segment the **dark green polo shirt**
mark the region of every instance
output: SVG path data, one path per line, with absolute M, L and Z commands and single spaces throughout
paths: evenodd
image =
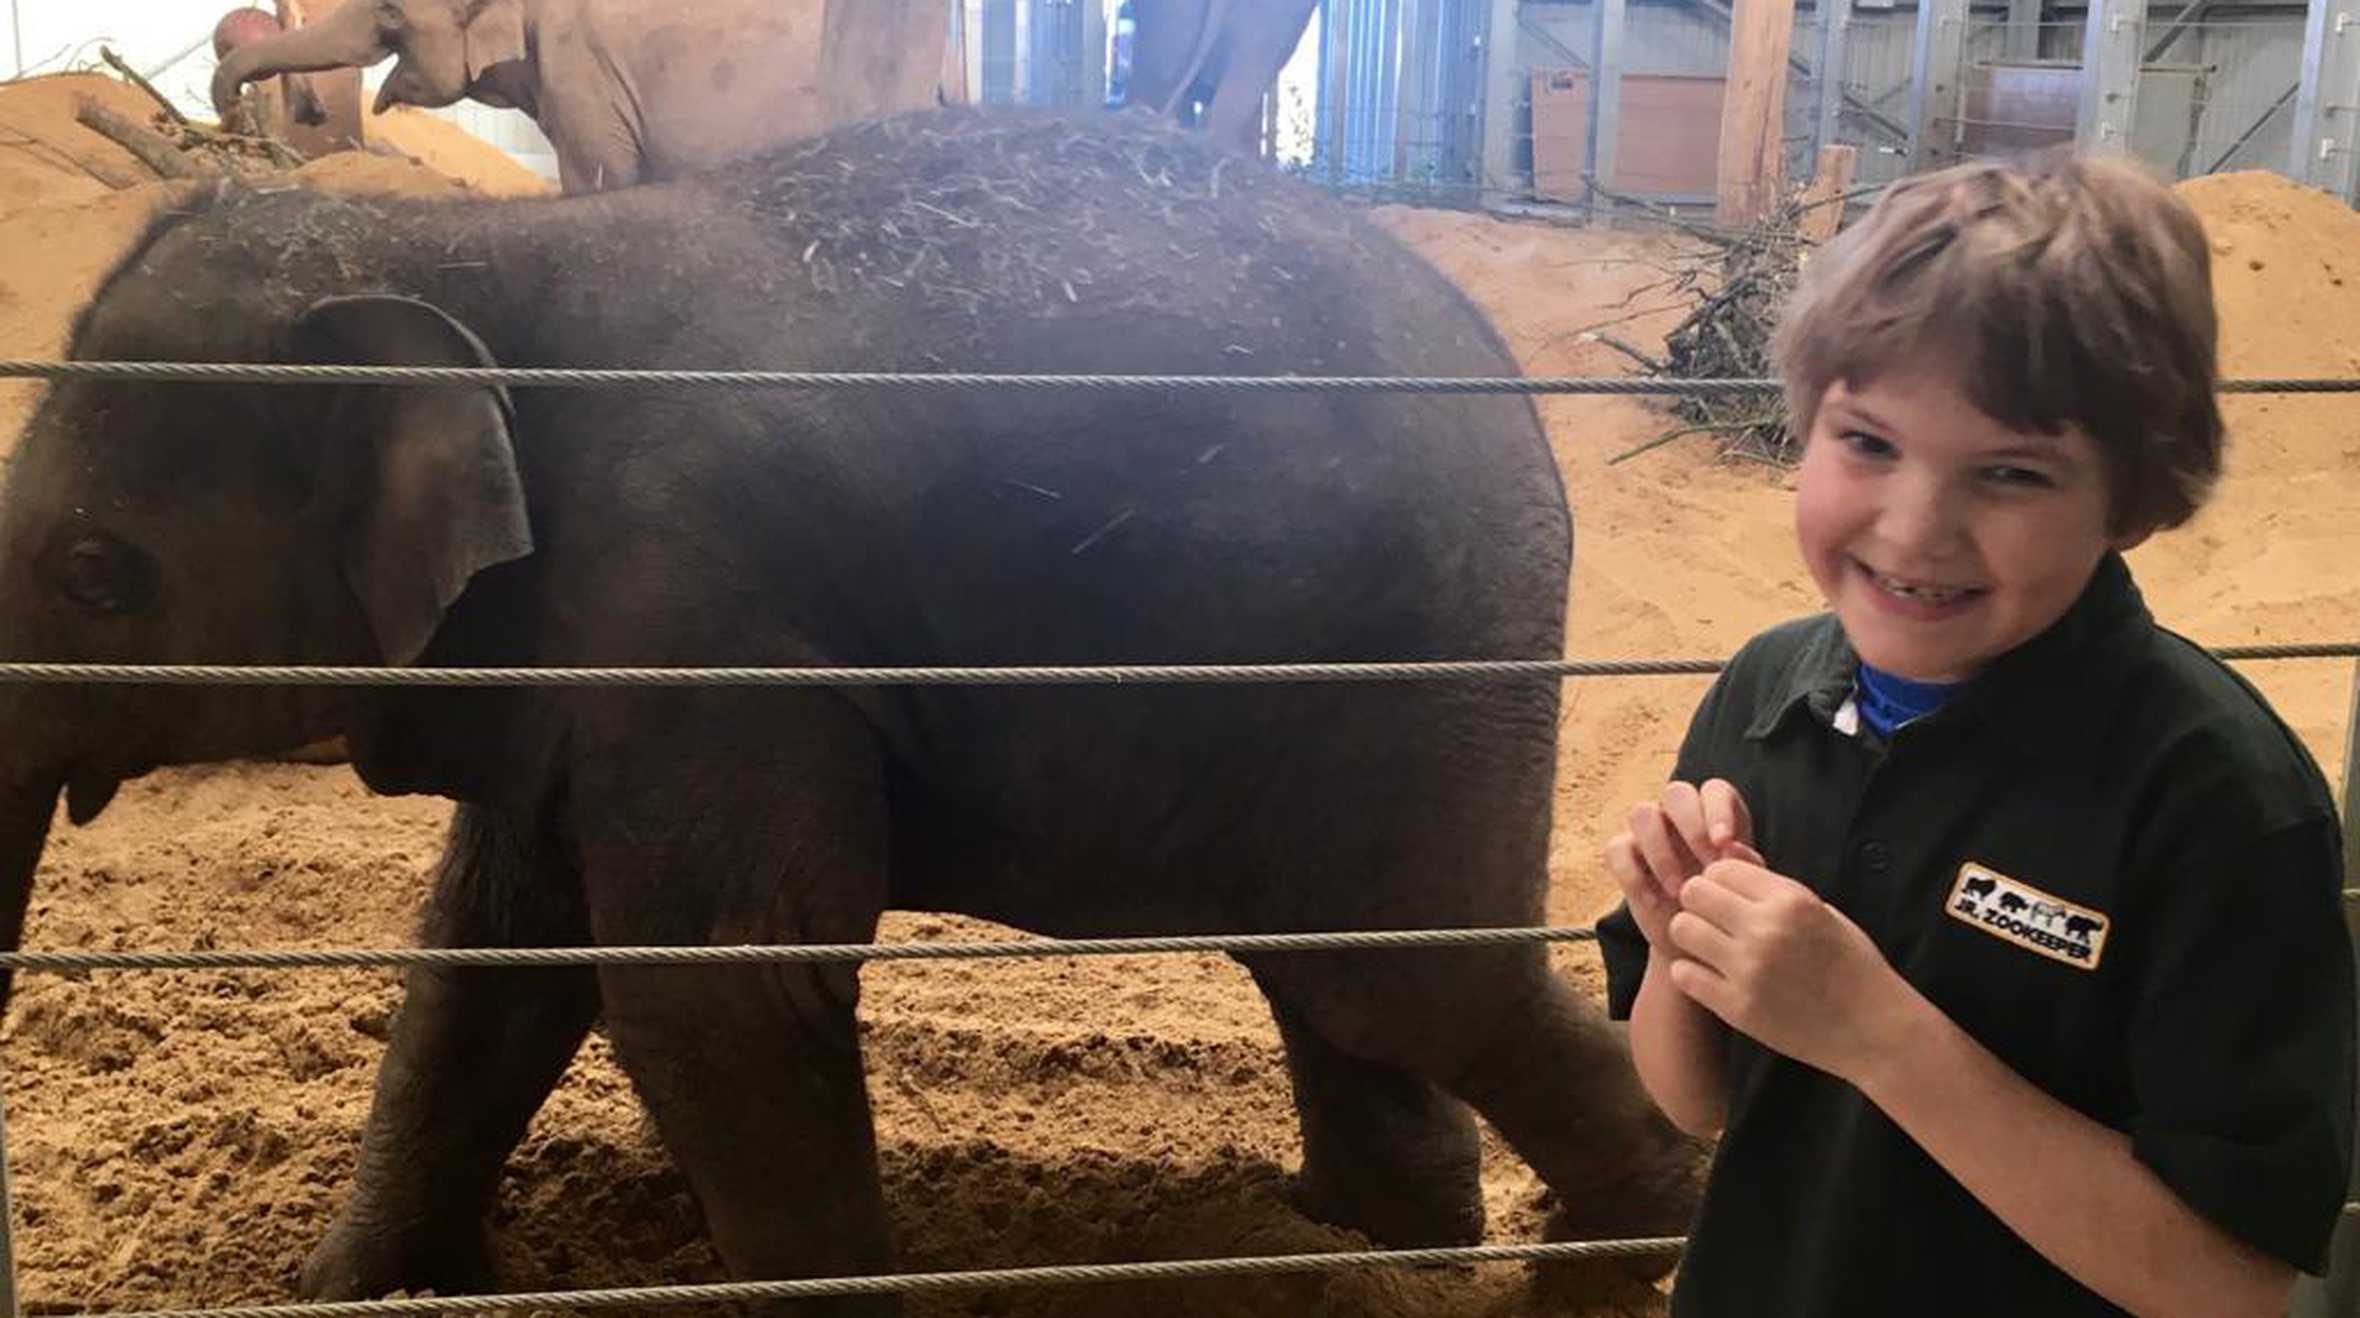
M 2255 691 L 2197 647 L 2153 624 L 2120 558 L 2109 555 L 2066 616 L 1881 746 L 1866 729 L 1838 730 L 1858 664 L 1832 615 L 1799 620 L 1756 637 L 1732 661 L 1696 713 L 1673 776 L 1731 779 L 1751 804 L 1760 848 L 1772 869 L 1806 883 L 1859 924 L 1909 982 L 2013 1069 L 2072 1107 L 2132 1137 L 2135 1154 L 2199 1212 L 2257 1248 L 2305 1269 L 2319 1268 L 2343 1198 L 2352 1141 L 2355 975 L 2340 908 L 2340 839 L 2329 792 L 2311 758 Z M 1695 1318 L 2089 1315 L 2121 1312 L 2041 1259 L 1851 1086 L 1731 1034 L 1727 1125 L 1674 1297 L 1673 1314 Z M 1648 951 L 1625 909 L 1600 922 L 1613 1015 L 1627 1018 Z

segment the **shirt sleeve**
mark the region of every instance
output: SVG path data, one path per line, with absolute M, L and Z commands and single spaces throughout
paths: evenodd
M 1607 1010 L 1610 1020 L 1629 1020 L 1648 962 L 1649 946 L 1625 903 L 1619 903 L 1596 924 L 1597 939 L 1605 969 L 1607 984 Z M 1712 749 L 1719 741 L 1717 726 L 1728 700 L 1728 689 L 1738 665 L 1734 659 L 1711 687 L 1692 718 L 1669 781 L 1700 781 L 1711 776 Z
M 2341 908 L 2341 837 L 2331 815 L 2263 831 L 2209 828 L 2210 844 L 2200 842 L 2153 869 L 2161 893 L 2141 911 L 2136 951 L 2128 1061 L 2136 1110 L 2130 1123 L 2134 1155 L 2197 1212 L 2254 1247 L 2307 1272 L 2321 1270 L 2350 1180 L 2353 1133 L 2355 1043 L 2353 954 Z

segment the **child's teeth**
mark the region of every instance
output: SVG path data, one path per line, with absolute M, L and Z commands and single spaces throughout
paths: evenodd
M 1880 575 L 1876 578 L 1880 586 L 1890 592 L 1910 597 L 1937 601 L 1950 599 L 1964 593 L 1961 589 L 1915 586 Z

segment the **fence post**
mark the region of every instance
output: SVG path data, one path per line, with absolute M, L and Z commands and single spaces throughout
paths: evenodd
M 1484 95 L 1482 125 L 1482 158 L 1479 195 L 1491 204 L 1507 200 L 1511 194 L 1526 191 L 1515 187 L 1516 178 L 1514 138 L 1517 92 L 1520 73 L 1518 54 L 1518 21 L 1520 0 L 1489 0 L 1486 23 L 1482 37 Z
M 1813 155 L 1815 159 L 1827 148 L 1838 144 L 1852 0 L 1817 0 L 1816 104 L 1813 137 Z
M 2299 1284 L 2289 1311 L 2290 1318 L 2347 1318 L 2360 1313 L 2360 1217 L 2352 1213 L 2353 1204 L 2360 1203 L 2360 1165 L 2348 1185 L 2346 1211 L 2337 1228 L 2324 1280 L 2305 1277 Z M 2353 789 L 2360 780 L 2360 664 L 2356 662 L 2343 777 L 2345 920 L 2355 942 L 2355 949 L 2360 952 L 2360 903 L 2353 900 L 2355 890 L 2360 890 L 2360 816 L 2355 815 Z
M 1958 91 L 1969 6 L 1966 0 L 1920 0 L 1917 12 L 1909 98 L 1909 168 L 1914 173 L 1948 164 L 1954 153 Z M 1937 124 L 1948 124 L 1948 134 Z
M 2075 141 L 2083 147 L 2128 152 L 2135 121 L 2136 93 L 2142 48 L 2144 0 L 2089 0 L 2082 56 Z
M 2309 0 L 2292 131 L 2288 172 L 2292 177 L 2348 200 L 2353 196 L 2355 102 L 2360 100 L 2360 31 L 2355 31 L 2351 0 Z
M 1590 177 L 1597 186 L 1614 187 L 1618 162 L 1624 38 L 1626 27 L 1626 0 L 1591 0 L 1593 11 L 1590 78 L 1591 105 L 1589 119 L 1590 138 L 1588 160 Z M 1603 215 L 1607 209 L 1594 189 L 1589 195 L 1594 215 Z

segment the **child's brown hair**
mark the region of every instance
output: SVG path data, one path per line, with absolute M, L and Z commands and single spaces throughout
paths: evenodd
M 2214 392 L 2218 337 L 2207 242 L 2195 214 L 2167 187 L 2131 161 L 2058 152 L 2015 163 L 1975 162 L 1900 181 L 1887 189 L 1868 214 L 1809 260 L 1773 343 L 1795 433 L 1806 436 L 1825 389 L 1839 379 L 1858 384 L 1931 351 L 1959 362 L 1967 394 L 1982 411 L 2014 429 L 2052 432 L 2076 424 L 2094 439 L 2106 465 L 2112 530 L 2134 532 L 2177 526 L 2196 512 L 2220 470 L 2223 425 Z

